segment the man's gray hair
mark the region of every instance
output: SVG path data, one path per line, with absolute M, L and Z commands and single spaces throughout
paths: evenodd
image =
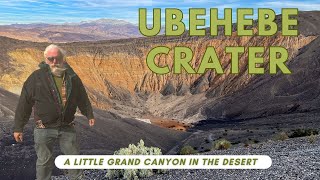
M 44 56 L 46 59 L 47 53 L 48 51 L 52 49 L 58 49 L 63 58 L 64 61 L 65 59 L 66 54 L 65 50 L 64 50 L 60 47 L 54 44 L 49 44 L 51 45 L 47 46 L 44 52 Z

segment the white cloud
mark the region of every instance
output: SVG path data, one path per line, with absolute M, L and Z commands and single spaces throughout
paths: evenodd
M 273 8 L 271 9 L 278 8 L 297 8 L 300 10 L 308 11 L 313 10 L 320 10 L 320 2 L 318 1 L 307 1 L 303 2 L 287 1 L 269 1 L 271 2 L 256 3 L 256 6 L 260 7 Z

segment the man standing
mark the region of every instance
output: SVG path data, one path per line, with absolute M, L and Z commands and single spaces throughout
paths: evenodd
M 14 137 L 17 142 L 23 141 L 23 129 L 29 119 L 30 115 L 33 109 L 36 127 L 34 129 L 34 135 L 35 149 L 37 154 L 36 171 L 37 180 L 50 180 L 54 164 L 54 160 L 52 152 L 56 140 L 58 140 L 62 153 L 66 155 L 79 155 L 79 145 L 76 136 L 74 117 L 77 107 L 79 108 L 82 114 L 88 118 L 90 126 L 93 126 L 95 122 L 91 105 L 84 87 L 80 79 L 65 60 L 65 51 L 58 46 L 53 44 L 47 47 L 44 52 L 45 61 L 39 64 L 40 69 L 33 72 L 24 83 L 18 105 L 15 114 Z M 81 179 L 83 170 L 73 169 L 75 170 L 69 170 L 67 176 L 72 180 Z

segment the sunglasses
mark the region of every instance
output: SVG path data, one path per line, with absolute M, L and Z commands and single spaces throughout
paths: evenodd
M 51 56 L 46 58 L 51 62 L 55 61 L 53 60 L 56 59 L 57 61 L 61 61 L 62 59 L 62 57 L 60 56 Z

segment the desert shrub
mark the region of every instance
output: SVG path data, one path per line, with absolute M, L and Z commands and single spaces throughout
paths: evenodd
M 220 140 L 216 140 L 213 144 L 213 149 L 221 150 L 225 149 L 229 149 L 231 146 L 231 144 L 228 140 L 224 139 L 218 139 Z
M 198 153 L 192 146 L 188 145 L 183 147 L 182 147 L 179 153 L 181 155 L 185 155 L 194 154 Z
M 314 134 L 310 134 L 312 135 L 308 136 L 308 142 L 312 144 L 316 142 L 316 136 Z
M 287 139 L 289 139 L 289 138 L 286 132 L 281 132 L 274 137 L 275 140 L 279 140 L 283 141 Z
M 254 143 L 251 138 L 247 138 L 244 142 L 244 146 L 247 147 L 248 147 L 253 144 L 254 144 Z
M 154 174 L 155 173 L 164 173 L 168 170 L 162 169 L 153 170 L 151 169 L 110 169 L 105 176 L 108 179 L 112 179 L 121 178 L 129 180 L 136 180 L 140 178 L 143 178 L 148 177 Z M 156 147 L 146 147 L 144 146 L 144 142 L 141 138 L 140 142 L 138 142 L 137 146 L 133 144 L 129 144 L 128 148 L 122 148 L 114 152 L 114 155 L 162 155 L 161 149 Z
M 314 129 L 296 129 L 292 131 L 294 132 L 288 137 L 293 138 L 298 137 L 311 136 L 312 134 L 315 135 L 319 134 L 318 130 Z

